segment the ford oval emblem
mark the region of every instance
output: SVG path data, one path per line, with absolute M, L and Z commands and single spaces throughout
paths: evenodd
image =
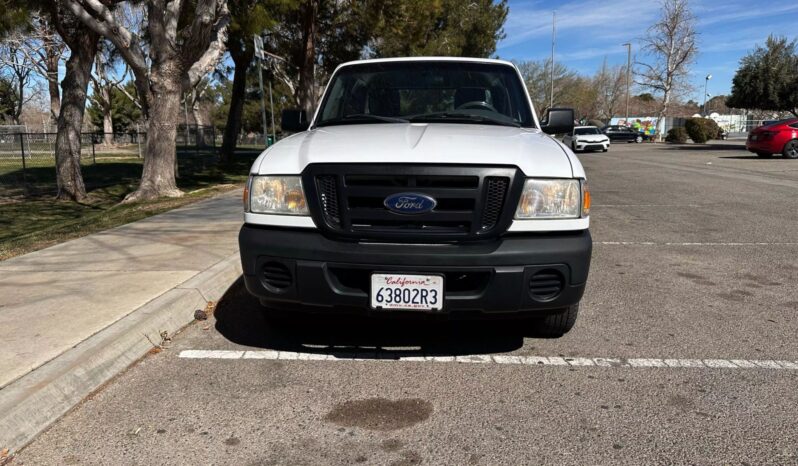
M 435 199 L 427 195 L 416 193 L 398 193 L 385 198 L 384 203 L 386 208 L 394 212 L 404 214 L 420 214 L 428 212 L 434 209 L 437 203 Z

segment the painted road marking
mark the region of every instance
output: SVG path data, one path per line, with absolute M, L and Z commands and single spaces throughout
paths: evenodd
M 798 246 L 798 242 L 661 242 L 629 241 L 594 241 L 593 245 L 622 245 L 663 246 Z
M 611 358 L 557 357 L 501 355 L 424 356 L 403 356 L 401 352 L 383 351 L 372 349 L 364 349 L 360 351 L 344 351 L 328 353 L 313 353 L 267 350 L 184 350 L 179 353 L 179 358 L 190 359 L 236 359 L 344 361 L 380 361 L 464 363 L 551 366 L 582 366 L 636 368 L 692 368 L 798 370 L 798 361 L 774 360 L 718 359 L 670 359 L 648 358 Z

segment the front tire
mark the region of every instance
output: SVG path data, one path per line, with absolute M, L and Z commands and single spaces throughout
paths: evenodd
M 577 319 L 579 310 L 579 302 L 566 308 L 559 313 L 548 315 L 541 319 L 538 323 L 538 330 L 541 335 L 551 337 L 561 337 L 570 331 L 573 327 Z
M 783 149 L 782 154 L 784 158 L 789 159 L 798 159 L 798 140 L 791 140 L 786 143 Z
M 643 140 L 642 136 L 637 136 L 635 139 L 635 143 L 639 143 L 638 144 L 643 142 Z

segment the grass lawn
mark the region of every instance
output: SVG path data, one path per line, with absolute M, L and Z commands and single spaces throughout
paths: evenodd
M 122 199 L 136 188 L 141 172 L 141 160 L 137 158 L 98 158 L 97 163 L 83 166 L 83 174 L 89 197 L 84 203 L 77 203 L 54 200 L 55 175 L 53 167 L 36 167 L 27 171 L 28 188 L 27 197 L 20 196 L 20 186 L 0 186 L 0 260 L 44 248 L 57 243 L 128 223 L 203 199 L 242 185 L 246 179 L 250 165 L 260 151 L 242 150 L 237 154 L 235 163 L 228 165 L 219 165 L 210 153 L 179 152 L 179 174 L 178 185 L 186 193 L 183 197 L 120 205 Z

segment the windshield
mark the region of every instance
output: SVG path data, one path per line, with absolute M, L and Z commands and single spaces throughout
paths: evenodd
M 403 122 L 437 122 L 534 127 L 534 123 L 522 84 L 514 68 L 507 65 L 488 63 L 410 61 L 356 64 L 341 68 L 333 77 L 321 105 L 315 126 L 327 126 L 341 124 L 379 124 Z
M 575 128 L 574 131 L 574 135 L 594 135 L 599 134 L 598 128 L 594 127 L 590 127 L 586 128 Z

